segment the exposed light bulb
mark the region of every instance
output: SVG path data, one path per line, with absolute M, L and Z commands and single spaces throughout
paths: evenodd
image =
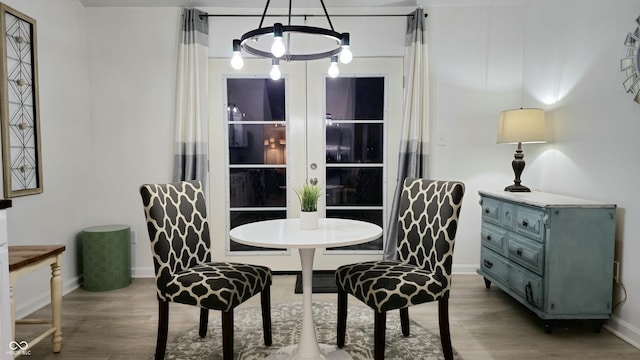
M 341 44 L 341 51 L 339 55 L 340 62 L 344 64 L 347 64 L 351 62 L 353 58 L 353 56 L 350 50 L 350 37 L 349 33 L 342 33 Z
M 235 70 L 240 69 L 243 67 L 244 63 L 241 54 L 241 41 L 237 39 L 233 39 L 233 54 L 231 60 L 231 65 Z
M 281 57 L 285 54 L 286 50 L 283 41 L 283 27 L 281 23 L 275 23 L 273 28 L 274 30 L 273 34 L 274 36 L 274 41 L 272 45 L 271 50 L 272 54 L 277 58 Z
M 340 62 L 344 64 L 348 64 L 352 61 L 353 57 L 348 45 L 343 45 L 339 56 Z
M 285 53 L 286 50 L 283 42 L 282 37 L 274 37 L 274 41 L 272 45 L 271 50 L 272 54 L 276 57 L 282 57 Z
M 337 63 L 337 56 L 333 56 L 331 59 L 330 68 L 329 66 L 328 73 L 329 77 L 334 78 L 338 77 L 339 75 L 339 69 Z
M 244 64 L 244 62 L 240 51 L 234 51 L 231 60 L 231 66 L 235 69 L 237 70 L 242 68 Z
M 272 59 L 272 68 L 270 72 L 270 78 L 273 80 L 279 80 L 281 77 L 281 72 L 279 66 L 279 60 L 277 59 Z

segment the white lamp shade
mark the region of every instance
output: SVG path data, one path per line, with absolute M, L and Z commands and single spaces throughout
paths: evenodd
M 520 142 L 525 143 L 546 142 L 545 137 L 546 133 L 544 111 L 541 109 L 530 108 L 526 109 L 520 109 L 501 111 L 498 129 L 497 143 L 516 143 Z

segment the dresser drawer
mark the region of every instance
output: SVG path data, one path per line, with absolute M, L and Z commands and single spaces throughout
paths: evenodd
M 542 242 L 544 238 L 543 221 L 544 212 L 526 208 L 524 207 L 516 207 L 516 218 L 515 229 L 517 233 L 532 237 L 537 240 Z
M 481 254 L 481 264 L 482 272 L 494 278 L 494 280 L 506 287 L 523 302 L 542 310 L 543 306 L 542 281 L 540 277 L 516 266 L 511 264 L 497 255 L 488 250 L 482 249 Z
M 483 223 L 481 231 L 481 244 L 498 252 L 502 254 L 506 253 L 505 252 L 506 236 L 506 230 L 492 225 L 487 223 Z
M 500 206 L 501 202 L 490 198 L 482 198 L 482 217 L 483 221 L 490 222 L 500 226 Z
M 544 244 L 536 242 L 524 237 L 519 236 L 513 233 L 509 234 L 507 249 L 507 257 L 511 260 L 519 264 L 536 272 L 537 274 L 542 275 L 544 268 Z
M 504 227 L 512 230 L 514 228 L 515 216 L 516 218 L 515 212 L 515 208 L 513 204 L 507 203 L 502 203 L 500 208 L 501 224 Z

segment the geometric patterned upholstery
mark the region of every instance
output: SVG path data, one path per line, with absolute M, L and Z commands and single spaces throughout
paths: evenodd
M 223 346 L 225 359 L 233 357 L 233 309 L 240 304 L 257 294 L 262 293 L 263 321 L 266 345 L 271 345 L 269 298 L 272 275 L 271 270 L 265 266 L 226 262 L 212 262 L 210 235 L 204 194 L 200 181 L 184 181 L 167 184 L 146 184 L 139 187 L 143 203 L 153 258 L 161 319 L 159 326 L 156 358 L 161 360 L 164 356 L 168 316 L 168 302 L 173 302 L 197 306 L 201 308 L 200 336 L 206 335 L 207 309 L 223 311 L 223 336 L 228 335 Z
M 219 262 L 211 262 L 210 236 L 204 195 L 199 181 L 185 181 L 171 184 L 145 184 L 140 189 L 147 221 L 155 270 L 158 298 L 162 300 L 198 306 L 204 308 L 225 311 L 235 307 L 263 290 L 266 285 L 271 283 L 271 270 L 264 266 Z
M 340 266 L 336 271 L 335 276 L 338 289 L 338 307 L 346 307 L 346 294 L 352 295 L 376 311 L 376 321 L 384 321 L 384 314 L 389 310 L 402 309 L 401 315 L 406 317 L 407 326 L 405 335 L 408 335 L 408 307 L 427 302 L 444 300 L 441 304 L 444 308 L 446 320 L 441 317 L 441 332 L 445 326 L 447 333 L 441 336 L 446 351 L 445 337 L 448 337 L 448 300 L 451 281 L 451 272 L 455 237 L 465 188 L 463 183 L 454 181 L 442 181 L 408 178 L 404 181 L 399 206 L 397 248 L 397 260 L 378 260 Z M 375 337 L 384 339 L 384 324 L 376 324 L 376 331 L 383 331 Z M 341 333 L 339 320 L 338 346 L 344 345 L 344 338 Z M 380 345 L 376 340 L 376 346 L 381 346 L 381 354 L 375 358 L 384 358 L 384 341 Z

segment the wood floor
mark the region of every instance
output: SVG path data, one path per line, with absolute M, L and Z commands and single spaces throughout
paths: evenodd
M 450 321 L 453 347 L 464 360 L 507 359 L 547 360 L 554 359 L 617 359 L 640 359 L 640 351 L 604 330 L 599 334 L 592 332 L 591 323 L 584 321 L 570 321 L 557 323 L 552 335 L 545 334 L 542 321 L 495 286 L 487 290 L 481 277 L 476 275 L 454 275 L 450 304 Z M 150 359 L 154 353 L 157 321 L 157 304 L 153 279 L 134 279 L 133 283 L 126 288 L 105 292 L 89 292 L 82 289 L 75 290 L 63 298 L 63 335 L 62 352 L 58 354 L 51 353 L 50 341 L 46 339 L 31 349 L 31 356 L 23 356 L 18 359 L 119 360 Z M 199 311 L 193 307 L 176 304 L 170 304 L 169 340 L 183 331 L 197 326 Z M 302 295 L 294 294 L 295 275 L 276 275 L 272 288 L 272 304 L 302 300 Z M 437 314 L 437 304 L 424 304 L 410 308 L 410 318 L 438 335 Z M 17 326 L 17 340 L 29 340 L 33 326 Z M 336 301 L 336 294 L 314 294 L 313 299 L 317 301 Z M 42 318 L 51 313 L 48 306 L 28 317 Z M 255 297 L 241 306 L 259 306 L 259 297 Z M 419 354 L 408 354 L 407 359 L 419 359 Z M 210 316 L 219 316 L 218 312 L 212 312 Z

